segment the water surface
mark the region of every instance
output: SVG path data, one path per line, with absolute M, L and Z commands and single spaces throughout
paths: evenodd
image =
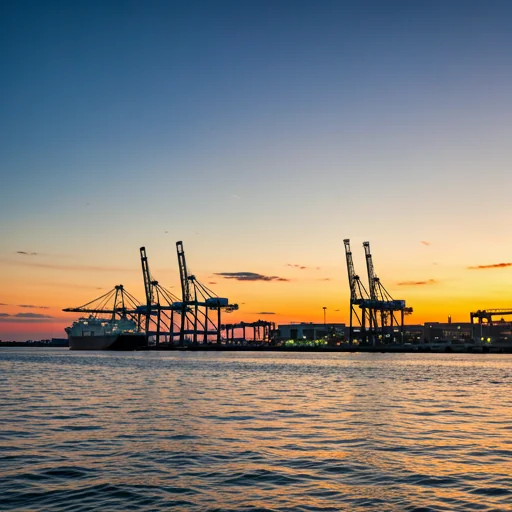
M 127 510 L 156 511 L 171 508 L 193 510 L 352 510 L 405 511 L 512 510 L 512 355 L 440 354 L 382 354 L 211 352 L 138 352 L 130 353 L 70 352 L 66 349 L 13 348 L 0 350 L 0 510 L 47 511 Z

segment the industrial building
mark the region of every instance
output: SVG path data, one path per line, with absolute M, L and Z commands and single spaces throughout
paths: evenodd
M 469 343 L 473 338 L 473 324 L 470 322 L 458 322 L 426 322 L 424 325 L 424 331 L 423 338 L 425 343 L 448 342 L 456 342 Z
M 330 338 L 341 340 L 344 339 L 346 326 L 342 323 L 335 323 L 323 324 L 302 322 L 282 325 L 278 325 L 277 337 L 281 340 L 312 340 Z

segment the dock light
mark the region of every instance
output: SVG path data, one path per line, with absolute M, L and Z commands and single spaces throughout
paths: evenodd
M 491 338 L 487 338 L 487 342 L 490 343 L 491 342 Z

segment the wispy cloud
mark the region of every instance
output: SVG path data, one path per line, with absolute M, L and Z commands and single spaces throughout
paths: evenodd
M 332 279 L 328 277 L 324 278 L 320 278 L 316 280 L 320 281 L 331 281 Z
M 222 277 L 226 279 L 233 279 L 241 281 L 281 281 L 286 282 L 290 280 L 288 279 L 277 276 L 267 276 L 256 273 L 250 272 L 223 272 L 214 274 Z
M 131 272 L 137 269 L 131 268 L 114 267 L 104 266 L 72 265 L 64 265 L 27 261 L 14 261 L 6 259 L 0 259 L 0 263 L 3 263 L 9 265 L 29 267 L 50 269 L 62 271 L 75 271 L 108 272 Z
M 496 264 L 483 265 L 475 266 L 469 266 L 468 269 L 485 269 L 504 268 L 511 267 L 512 263 L 498 263 Z
M 296 268 L 302 270 L 307 269 L 307 267 L 302 265 L 296 264 L 288 264 L 285 266 Z
M 400 286 L 414 286 L 431 285 L 439 283 L 434 279 L 428 279 L 430 280 L 420 281 L 408 281 L 398 282 L 397 284 Z
M 216 285 L 218 283 L 214 281 L 209 281 L 208 284 L 212 285 Z
M 15 253 L 17 254 L 29 256 L 36 256 L 40 254 L 36 252 L 18 251 Z
M 52 316 L 33 313 L 19 313 L 12 315 L 5 313 L 0 313 L 0 322 L 4 322 L 21 323 L 26 322 L 45 321 L 55 318 Z
M 8 304 L 2 303 L 0 303 L 0 306 L 8 306 Z
M 274 315 L 277 313 L 273 312 L 269 312 L 264 311 L 260 312 L 259 312 L 255 314 L 264 315 Z
M 48 315 L 41 314 L 35 313 L 18 313 L 14 315 L 11 315 L 18 318 L 29 318 L 38 319 L 49 318 L 53 318 L 52 316 Z
M 26 305 L 28 304 L 20 304 L 17 306 L 23 308 L 40 309 L 49 309 L 49 307 L 47 306 L 28 305 Z
M 421 241 L 420 243 L 426 246 L 430 246 L 431 244 L 430 242 L 426 241 Z
M 45 282 L 41 282 L 38 284 L 50 287 L 64 288 L 68 289 L 73 288 L 79 289 L 100 290 L 106 290 L 104 289 L 106 288 L 95 285 L 86 285 L 71 283 L 67 284 L 67 283 Z

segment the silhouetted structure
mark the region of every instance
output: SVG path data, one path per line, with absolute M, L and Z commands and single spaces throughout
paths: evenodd
M 412 312 L 412 308 L 406 306 L 405 300 L 394 300 L 375 274 L 369 242 L 363 242 L 365 253 L 369 288 L 368 292 L 355 272 L 349 238 L 344 241 L 350 291 L 350 308 L 349 343 L 352 344 L 355 334 L 359 342 L 375 344 L 377 343 L 386 344 L 390 342 L 396 342 L 403 343 L 403 335 L 404 315 Z M 396 339 L 396 326 L 398 330 L 398 339 Z M 354 326 L 354 317 L 358 322 Z
M 62 311 L 69 312 L 86 313 L 95 317 L 100 315 L 107 316 L 112 320 L 127 318 L 134 320 L 141 329 L 141 318 L 143 314 L 140 302 L 121 285 L 116 285 L 114 288 L 103 295 L 81 306 L 72 308 L 66 308 Z
M 175 311 L 181 311 L 179 307 L 174 304 L 179 301 L 178 297 L 168 290 L 160 285 L 158 281 L 153 278 L 150 272 L 148 260 L 145 247 L 141 247 L 140 252 L 142 269 L 146 300 L 146 306 L 140 308 L 144 310 L 145 322 L 144 328 L 148 339 L 153 338 L 157 346 L 161 341 L 168 342 L 172 342 L 174 338 L 174 333 L 179 332 L 179 328 L 174 322 L 174 315 Z
M 179 341 L 182 345 L 187 339 L 195 344 L 199 342 L 207 343 L 210 336 L 218 343 L 221 343 L 221 314 L 222 310 L 229 312 L 239 309 L 237 304 L 230 304 L 227 298 L 218 297 L 215 293 L 198 281 L 194 275 L 189 274 L 182 242 L 178 240 L 176 244 L 180 275 L 182 294 L 182 299 L 181 303 L 175 303 L 175 307 L 179 308 L 181 319 Z M 217 318 L 212 318 L 212 311 Z

